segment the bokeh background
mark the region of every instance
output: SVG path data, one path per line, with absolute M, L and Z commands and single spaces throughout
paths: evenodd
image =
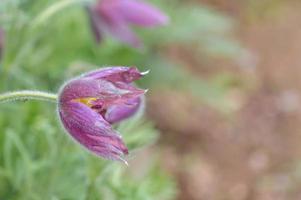
M 0 199 L 19 200 L 78 200 L 118 199 L 139 200 L 143 199 L 216 200 L 301 200 L 301 106 L 300 102 L 301 88 L 300 80 L 301 64 L 301 2 L 297 0 L 185 0 L 149 0 L 169 16 L 171 20 L 168 26 L 152 29 L 135 29 L 145 44 L 144 50 L 131 48 L 109 37 L 100 44 L 96 44 L 90 29 L 87 13 L 80 1 L 64 0 L 0 0 L 0 26 L 5 32 L 0 79 L 0 92 L 22 89 L 32 89 L 56 92 L 64 81 L 83 72 L 103 66 L 125 65 L 136 66 L 141 70 L 151 70 L 148 76 L 139 81 L 139 87 L 150 88 L 147 94 L 145 115 L 137 115 L 115 127 L 123 134 L 130 151 L 129 167 L 117 162 L 107 161 L 93 156 L 73 142 L 61 127 L 57 117 L 55 105 L 43 102 L 19 102 L 0 105 Z

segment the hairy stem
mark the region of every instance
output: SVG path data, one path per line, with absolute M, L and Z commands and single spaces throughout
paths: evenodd
M 0 103 L 8 102 L 13 101 L 17 101 L 32 100 L 36 100 L 47 101 L 55 103 L 57 102 L 57 96 L 56 94 L 46 93 L 48 92 L 34 91 L 25 90 L 23 91 L 17 91 L 0 94 Z

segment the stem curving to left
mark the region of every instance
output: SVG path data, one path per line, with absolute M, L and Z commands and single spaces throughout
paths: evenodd
M 25 91 L 17 91 L 0 94 L 0 103 L 11 102 L 9 101 L 14 101 L 35 100 L 47 101 L 50 102 L 57 103 L 57 96 L 58 95 L 45 92 L 37 91 L 23 90 Z

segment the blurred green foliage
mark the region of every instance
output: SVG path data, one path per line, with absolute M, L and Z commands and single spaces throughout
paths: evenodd
M 197 44 L 199 53 L 208 56 L 223 56 L 231 58 L 239 52 L 241 47 L 229 37 L 233 26 L 232 20 L 207 7 L 187 5 L 178 0 L 151 1 L 169 14 L 171 18 L 171 25 L 153 30 L 137 30 L 145 44 L 145 48 L 142 52 L 119 43 L 108 37 L 100 46 L 96 44 L 90 30 L 88 19 L 82 5 L 89 1 L 70 0 L 44 0 L 40 1 L 32 0 L 1 0 L 0 5 L 0 26 L 6 31 L 5 44 L 5 53 L 1 61 L 0 88 L 1 92 L 22 89 L 34 89 L 56 92 L 65 79 L 99 66 L 114 65 L 137 65 L 141 70 L 152 69 L 150 75 L 140 82 L 142 86 L 155 89 L 162 87 L 180 90 L 188 90 L 213 106 L 224 106 L 223 96 L 225 91 L 186 72 L 180 65 L 165 59 L 162 55 L 161 47 L 174 44 Z M 23 102 L 19 103 L 0 105 L 0 178 L 0 199 L 20 199 L 24 200 L 47 199 L 53 200 L 62 199 L 138 199 L 172 199 L 175 195 L 175 185 L 171 178 L 159 168 L 154 159 L 145 176 L 138 179 L 130 175 L 128 168 L 120 163 L 106 161 L 91 155 L 73 142 L 61 128 L 56 116 L 55 105 L 37 102 Z M 123 135 L 128 146 L 133 154 L 141 148 L 151 144 L 156 140 L 158 133 L 149 119 L 135 117 L 116 127 Z

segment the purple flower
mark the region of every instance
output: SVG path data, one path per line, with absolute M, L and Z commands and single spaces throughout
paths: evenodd
M 131 24 L 143 27 L 153 27 L 161 25 L 166 25 L 169 21 L 168 17 L 156 8 L 155 7 L 140 0 L 99 0 L 95 5 L 88 7 L 89 16 L 90 16 L 91 27 L 94 34 L 97 42 L 100 42 L 105 34 L 109 34 L 123 42 L 137 48 L 137 47 L 141 47 L 141 42 L 135 34 L 131 29 L 129 25 Z
M 131 116 L 139 109 L 145 91 L 136 87 L 131 83 L 146 74 L 139 72 L 137 68 L 131 67 L 109 67 L 93 71 L 71 80 L 64 85 L 60 91 L 58 108 L 61 121 L 69 134 L 78 142 L 90 151 L 97 155 L 108 159 L 124 161 L 123 157 L 128 154 L 128 150 L 119 134 L 112 128 L 111 124 L 118 122 Z

